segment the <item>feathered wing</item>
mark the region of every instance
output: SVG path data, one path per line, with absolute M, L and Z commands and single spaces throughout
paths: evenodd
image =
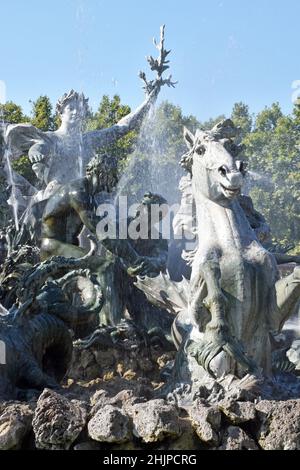
M 46 133 L 38 129 L 34 126 L 30 124 L 11 124 L 7 126 L 4 137 L 7 148 L 9 148 L 11 157 L 13 159 L 17 158 L 28 151 L 32 145 L 40 141 L 48 141 L 49 137 Z
M 5 130 L 4 135 L 5 146 L 9 151 L 9 159 L 13 160 L 28 152 L 31 147 L 37 143 L 41 143 L 48 145 L 49 141 L 49 137 L 46 132 L 41 131 L 31 124 L 8 124 Z M 32 198 L 37 192 L 36 188 L 31 184 L 22 176 L 12 169 L 12 177 L 15 187 L 15 192 L 14 196 L 18 202 L 18 206 L 24 210 L 31 205 Z M 7 203 L 11 204 L 10 198 Z M 5 160 L 4 162 L 4 168 L 6 165 Z

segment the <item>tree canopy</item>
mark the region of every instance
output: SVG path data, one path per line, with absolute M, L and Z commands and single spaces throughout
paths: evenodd
M 283 113 L 278 103 L 271 104 L 256 115 L 251 113 L 247 104 L 240 102 L 233 104 L 231 117 L 235 124 L 240 127 L 240 134 L 237 140 L 245 146 L 243 158 L 247 161 L 249 172 L 254 182 L 250 190 L 255 206 L 266 218 L 270 225 L 276 243 L 284 247 L 290 243 L 295 246 L 294 251 L 299 251 L 300 247 L 300 105 L 296 104 L 292 113 L 288 116 Z M 104 151 L 117 157 L 120 163 L 121 185 L 124 191 L 137 200 L 147 190 L 162 193 L 171 203 L 179 201 L 180 194 L 177 189 L 179 179 L 183 172 L 179 165 L 180 156 L 187 150 L 183 138 L 183 126 L 188 127 L 193 133 L 197 128 L 208 129 L 225 116 L 213 117 L 205 122 L 199 122 L 195 116 L 184 116 L 181 108 L 167 101 L 163 101 L 144 123 L 139 133 L 131 132 L 110 147 L 98 151 Z M 30 122 L 41 130 L 54 130 L 59 124 L 48 96 L 44 95 L 37 98 L 32 104 L 31 116 L 27 117 L 20 106 L 10 101 L 0 106 L 0 113 L 3 121 L 13 123 Z M 130 112 L 130 106 L 121 103 L 119 95 L 111 97 L 104 95 L 99 103 L 98 109 L 94 112 L 90 110 L 86 125 L 87 130 L 102 129 L 113 125 Z M 32 178 L 30 164 L 26 155 L 14 163 L 14 168 L 28 179 Z

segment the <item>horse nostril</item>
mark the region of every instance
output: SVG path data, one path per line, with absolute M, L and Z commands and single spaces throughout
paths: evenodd
M 223 176 L 225 177 L 227 174 L 227 168 L 224 166 L 222 166 L 218 168 L 219 173 Z
M 242 174 L 239 172 L 235 172 L 237 173 L 232 173 L 230 176 L 230 182 L 232 186 L 238 187 L 242 185 Z

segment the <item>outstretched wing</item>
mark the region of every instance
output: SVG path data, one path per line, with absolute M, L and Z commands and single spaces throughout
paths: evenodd
M 48 139 L 47 133 L 44 132 L 38 129 L 34 126 L 30 124 L 11 124 L 7 126 L 4 137 L 6 144 L 10 151 L 12 160 L 13 159 L 17 158 L 21 155 L 27 152 L 31 146 L 40 141 L 47 141 Z

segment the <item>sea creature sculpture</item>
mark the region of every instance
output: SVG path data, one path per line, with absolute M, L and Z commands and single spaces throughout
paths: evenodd
M 162 273 L 158 279 L 139 279 L 138 284 L 154 302 L 163 305 L 177 314 L 173 327 L 174 338 L 179 349 L 175 368 L 178 380 L 192 380 L 196 377 L 200 380 L 208 373 L 217 378 L 230 373 L 240 378 L 247 373 L 267 375 L 271 373 L 271 350 L 270 333 L 279 331 L 286 320 L 294 311 L 300 296 L 300 268 L 296 267 L 292 274 L 279 281 L 276 258 L 262 246 L 239 203 L 245 170 L 244 164 L 238 157 L 240 148 L 233 142 L 238 131 L 230 120 L 223 120 L 210 131 L 197 131 L 195 136 L 185 128 L 184 137 L 189 149 L 180 162 L 190 174 L 192 181 L 192 193 L 196 209 L 197 232 L 199 243 L 192 260 L 191 282 L 173 283 Z

